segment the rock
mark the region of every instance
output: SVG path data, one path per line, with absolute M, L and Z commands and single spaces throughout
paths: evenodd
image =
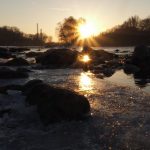
M 134 65 L 130 64 L 125 64 L 123 68 L 123 69 L 126 74 L 130 74 L 135 73 L 140 71 L 140 68 Z
M 25 96 L 26 95 L 31 92 L 32 89 L 38 84 L 43 83 L 43 81 L 38 79 L 34 79 L 29 81 L 23 86 L 22 92 Z
M 40 83 L 33 87 L 32 89 L 27 96 L 26 101 L 31 105 L 37 105 L 38 112 L 43 123 L 46 124 L 59 121 L 66 120 L 72 120 L 81 119 L 85 117 L 90 111 L 90 105 L 87 99 L 83 96 L 75 92 L 69 90 L 56 87 L 49 86 L 49 85 L 44 83 Z
M 116 53 L 117 53 L 121 50 L 117 49 L 113 51 L 115 52 Z
M 98 65 L 106 62 L 107 61 L 113 60 L 114 59 L 116 55 L 105 51 L 103 50 L 91 50 L 89 53 L 89 55 L 91 59 L 91 63 L 95 64 L 93 65 Z
M 28 66 L 29 64 L 30 63 L 26 60 L 22 58 L 15 58 L 11 60 L 10 60 L 3 65 L 8 66 Z
M 140 66 L 138 67 L 143 67 L 143 65 L 150 65 L 150 48 L 149 48 L 146 46 L 143 45 L 135 47 L 133 54 L 132 59 L 133 64 Z
M 14 57 L 9 51 L 7 48 L 4 48 L 0 47 L 0 58 L 8 58 L 6 59 Z
M 22 72 L 33 72 L 31 70 L 23 67 L 19 68 L 21 67 L 17 68 L 17 71 Z
M 23 48 L 19 47 L 13 47 L 8 49 L 10 50 L 8 51 L 13 52 L 20 52 L 29 51 L 31 49 L 27 48 L 25 48 L 21 47 Z
M 4 116 L 5 114 L 9 114 L 13 111 L 9 108 L 4 109 L 0 110 L 0 118 Z
M 8 85 L 0 87 L 0 94 L 6 94 L 4 95 L 8 94 L 8 90 L 11 90 L 22 91 L 23 85 L 22 85 L 10 84 L 12 85 Z
M 20 71 L 11 69 L 7 67 L 3 67 L 1 68 L 0 69 L 0 79 L 6 79 L 21 78 L 28 78 L 28 74 L 25 72 Z
M 27 54 L 26 52 L 26 57 L 36 57 L 41 55 L 43 53 L 41 52 L 28 52 Z
M 111 68 L 105 68 L 103 71 L 104 77 L 111 77 L 115 72 L 115 70 Z
M 137 46 L 134 51 L 133 54 L 132 58 L 131 59 L 132 64 L 133 64 L 139 67 L 140 68 L 140 72 L 145 75 L 145 74 L 150 75 L 150 48 L 146 46 L 142 46 L 144 45 L 140 46 Z
M 37 63 L 41 63 L 43 65 L 53 66 L 57 68 L 63 67 L 67 67 L 71 65 L 76 61 L 78 54 L 78 52 L 77 51 L 73 51 L 69 49 L 57 49 L 51 50 L 51 49 L 49 50 L 40 56 L 36 57 L 36 61 Z

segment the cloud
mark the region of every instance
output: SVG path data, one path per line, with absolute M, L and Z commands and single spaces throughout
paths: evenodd
M 68 8 L 50 8 L 50 10 L 63 12 L 70 11 L 72 10 Z

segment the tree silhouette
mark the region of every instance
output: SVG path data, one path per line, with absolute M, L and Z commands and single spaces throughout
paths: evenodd
M 70 45 L 74 44 L 77 40 L 79 36 L 79 33 L 78 28 L 79 24 L 85 22 L 85 19 L 82 18 L 76 19 L 74 17 L 70 16 L 71 17 L 66 18 L 61 22 L 59 22 L 57 27 L 56 30 L 58 37 L 59 41 L 66 44 Z
M 19 46 L 24 45 L 22 46 L 34 45 L 38 45 L 36 46 L 40 45 L 40 46 L 44 44 L 45 44 L 45 41 L 46 43 L 48 37 L 47 36 L 47 35 L 43 33 L 42 35 L 43 36 L 38 39 L 37 40 L 37 35 L 35 34 L 36 35 L 30 34 L 26 34 L 22 32 L 16 27 L 12 27 L 4 26 L 5 27 L 0 27 L 0 45 L 5 46 L 14 46 L 12 45 L 17 46 L 17 45 Z
M 134 17 L 130 17 L 127 21 L 126 20 L 123 24 L 115 26 L 114 28 L 110 29 L 105 32 L 102 33 L 96 37 L 95 38 L 96 41 L 102 46 L 134 46 L 140 44 L 144 44 L 149 45 L 150 43 L 150 17 L 143 19 L 143 20 L 141 19 L 137 16 L 132 16 Z

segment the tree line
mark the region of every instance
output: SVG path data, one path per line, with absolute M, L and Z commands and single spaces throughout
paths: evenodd
M 26 34 L 22 32 L 16 27 L 2 26 L 4 27 L 0 27 L 0 45 L 5 46 L 15 46 L 13 45 L 18 46 L 40 46 L 45 44 L 49 39 L 49 37 L 45 34 L 40 35 L 39 33 L 39 35 L 35 34 Z
M 141 19 L 137 16 L 133 16 L 131 17 L 120 25 L 118 25 L 104 32 L 99 34 L 98 36 L 92 37 L 91 36 L 93 42 L 94 39 L 94 43 L 90 42 L 91 46 L 134 46 L 139 44 L 143 44 L 150 45 L 150 17 L 144 18 L 146 19 Z M 80 35 L 78 29 L 78 25 L 86 22 L 86 20 L 82 18 L 76 19 L 74 17 L 70 16 L 71 17 L 66 18 L 61 22 L 59 22 L 56 29 L 59 41 L 62 43 L 69 45 L 79 44 L 79 37 Z
M 90 42 L 91 46 L 96 46 L 100 45 L 101 46 L 132 46 L 140 44 L 143 44 L 150 45 L 150 17 L 145 18 L 141 19 L 137 16 L 132 16 L 127 20 L 120 25 L 118 25 L 94 37 L 90 37 L 94 43 Z M 41 34 L 43 35 L 37 34 L 26 34 L 20 31 L 17 27 L 13 27 L 3 26 L 4 27 L 0 27 L 0 45 L 6 46 L 13 45 L 24 46 L 22 45 L 31 46 L 37 46 L 46 45 L 51 46 L 52 41 L 51 43 L 52 38 L 47 36 L 46 34 Z M 79 34 L 78 26 L 83 23 L 83 25 L 87 21 L 83 18 L 79 18 L 77 19 L 71 16 L 67 18 L 57 24 L 56 32 L 60 43 L 64 45 L 78 45 L 82 44 L 82 40 L 80 38 L 80 32 Z M 54 43 L 54 45 L 58 45 L 58 43 Z M 50 43 L 48 44 L 45 43 Z
M 131 16 L 127 21 L 123 22 L 123 24 L 116 26 L 111 29 L 106 31 L 107 32 L 100 33 L 97 37 L 96 35 L 95 39 L 97 42 L 99 44 L 103 46 L 132 46 L 140 44 L 150 45 L 150 17 L 149 17 L 142 19 L 141 19 L 137 16 Z

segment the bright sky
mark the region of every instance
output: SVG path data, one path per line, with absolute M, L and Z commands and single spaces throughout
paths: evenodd
M 39 23 L 40 28 L 42 28 L 45 33 L 49 35 L 53 36 L 53 40 L 56 40 L 55 28 L 56 28 L 58 22 L 62 21 L 65 17 L 73 16 L 76 18 L 83 17 L 89 22 L 93 22 L 99 31 L 103 31 L 116 25 L 121 23 L 131 16 L 135 15 L 139 15 L 141 18 L 146 17 L 150 15 L 150 0 L 0 0 L 0 26 L 6 25 L 11 26 L 17 26 L 22 31 L 28 33 L 36 33 L 36 23 Z

